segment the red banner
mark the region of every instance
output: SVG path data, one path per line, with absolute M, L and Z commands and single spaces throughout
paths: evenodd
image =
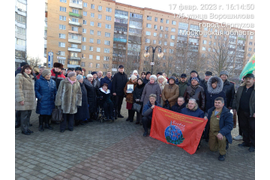
M 179 113 L 174 112 L 160 107 L 155 106 L 153 112 L 151 129 L 150 134 L 151 137 L 159 140 L 165 143 L 174 145 L 182 148 L 190 154 L 194 154 L 200 141 L 203 131 L 207 122 L 208 121 L 204 119 L 186 115 Z

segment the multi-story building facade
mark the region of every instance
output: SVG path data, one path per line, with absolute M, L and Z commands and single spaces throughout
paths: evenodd
M 135 69 L 139 70 L 140 72 L 149 70 L 151 58 L 144 58 L 144 52 L 149 45 L 156 46 L 161 46 L 164 56 L 156 62 L 154 66 L 162 68 L 170 75 L 174 72 L 179 70 L 178 74 L 189 71 L 192 66 L 186 63 L 180 64 L 181 61 L 186 62 L 193 58 L 203 57 L 207 59 L 207 52 L 216 37 L 207 35 L 196 35 L 196 33 L 210 31 L 220 31 L 219 29 L 211 28 L 204 28 L 199 24 L 207 21 L 200 20 L 179 18 L 174 14 L 148 8 L 141 8 L 121 3 L 111 0 L 94 0 L 90 1 L 76 0 L 48 0 L 47 13 L 47 42 L 46 56 L 50 50 L 54 53 L 53 62 L 57 61 L 63 63 L 66 68 L 79 66 L 86 69 L 87 73 L 94 71 L 100 70 L 104 71 L 111 70 L 114 74 L 117 70 L 118 65 L 123 64 L 128 73 Z M 248 35 L 244 36 L 238 35 L 228 37 L 232 50 L 231 52 L 236 54 L 229 68 L 242 70 L 243 66 L 255 50 L 255 35 Z M 255 34 L 253 30 L 240 30 L 243 31 L 250 31 Z
M 19 66 L 21 62 L 26 62 L 27 42 L 27 0 L 16 0 L 15 3 L 15 68 L 16 70 Z

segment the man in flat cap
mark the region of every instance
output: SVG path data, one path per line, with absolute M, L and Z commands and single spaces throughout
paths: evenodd
M 237 111 L 239 121 L 239 125 L 241 130 L 243 134 L 243 141 L 245 141 L 241 144 L 238 144 L 238 146 L 243 147 L 249 147 L 249 152 L 255 152 L 255 77 L 252 73 L 248 74 L 244 77 L 244 82 L 238 89 L 236 94 L 235 95 L 233 102 L 232 109 L 233 107 L 235 114 Z
M 189 85 L 189 83 L 187 81 L 187 75 L 185 74 L 181 74 L 180 78 L 179 87 L 179 97 L 184 97 L 184 94 L 186 90 Z

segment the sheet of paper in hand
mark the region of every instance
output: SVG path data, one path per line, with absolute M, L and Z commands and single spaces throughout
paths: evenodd
M 134 89 L 134 84 L 128 84 L 127 87 L 127 93 L 132 93 Z

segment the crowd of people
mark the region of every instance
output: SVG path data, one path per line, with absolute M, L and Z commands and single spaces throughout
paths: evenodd
M 226 150 L 228 147 L 228 143 L 232 143 L 231 131 L 236 123 L 233 114 L 238 115 L 239 131 L 239 135 L 233 139 L 244 141 L 238 146 L 249 147 L 250 152 L 255 152 L 255 78 L 253 74 L 248 74 L 243 78 L 243 82 L 236 92 L 234 83 L 229 81 L 227 71 L 222 71 L 218 76 L 214 76 L 210 71 L 205 72 L 205 76 L 202 80 L 195 70 L 191 71 L 189 79 L 186 73 L 182 73 L 178 80 L 175 74 L 168 78 L 165 73 L 159 72 L 156 75 L 149 72 L 142 72 L 140 75 L 136 69 L 129 77 L 124 71 L 124 66 L 120 65 L 116 74 L 112 78 L 112 72 L 108 71 L 104 78 L 102 71 L 95 72 L 85 75 L 85 70 L 79 67 L 64 69 L 62 64 L 55 62 L 51 71 L 42 67 L 33 69 L 26 63 L 21 63 L 21 66 L 15 72 L 15 92 L 16 128 L 21 127 L 22 134 L 29 135 L 34 132 L 29 129 L 31 125 L 30 118 L 33 109 L 39 116 L 39 131 L 52 130 L 51 124 L 56 122 L 51 121 L 51 116 L 54 109 L 61 109 L 63 112 L 63 121 L 60 122 L 60 132 L 64 132 L 67 129 L 72 132 L 75 126 L 81 125 L 97 120 L 102 108 L 104 112 L 105 120 L 114 122 L 116 119 L 125 117 L 121 114 L 121 109 L 124 97 L 126 101 L 126 107 L 128 114 L 126 121 L 133 122 L 136 112 L 136 124 L 143 126 L 144 131 L 143 136 L 149 136 L 148 130 L 151 126 L 152 117 L 152 113 L 155 106 L 159 106 L 176 112 L 208 120 L 203 134 L 202 138 L 209 143 L 210 150 L 216 151 L 218 148 L 220 153 L 219 160 L 225 160 Z

